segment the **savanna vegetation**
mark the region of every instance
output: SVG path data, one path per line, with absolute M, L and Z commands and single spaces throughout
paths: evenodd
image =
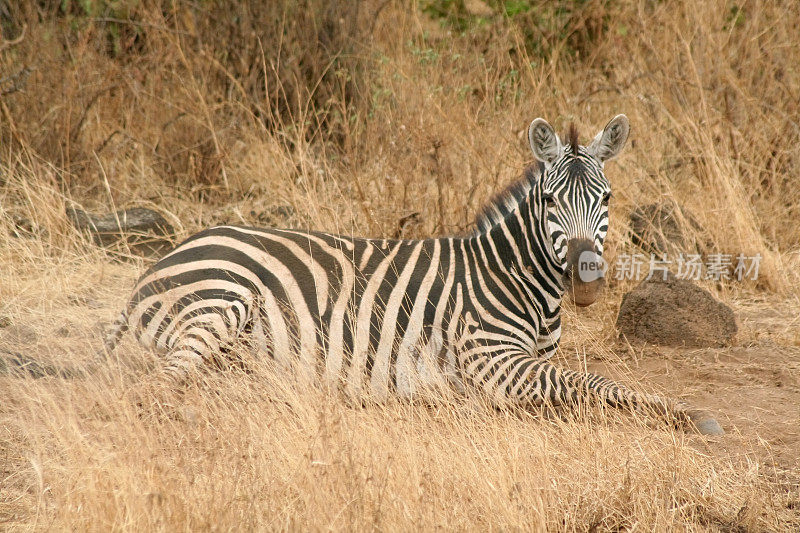
M 638 387 L 686 399 L 715 411 L 729 434 L 709 439 L 622 414 L 592 412 L 564 418 L 493 410 L 476 399 L 357 408 L 320 389 L 309 389 L 258 368 L 252 375 L 210 373 L 205 382 L 178 391 L 139 386 L 155 361 L 128 339 L 105 370 L 86 379 L 0 377 L 0 527 L 12 530 L 425 529 L 795 531 L 800 527 L 800 229 L 800 5 L 794 0 L 580 0 L 275 0 L 0 0 L 0 348 L 60 364 L 89 361 L 146 262 L 123 245 L 103 249 L 69 222 L 70 207 L 101 214 L 133 206 L 155 209 L 176 229 L 175 241 L 214 223 L 311 228 L 364 236 L 414 238 L 465 232 L 482 205 L 532 162 L 525 129 L 539 115 L 562 131 L 574 121 L 584 144 L 615 114 L 626 113 L 633 128 L 626 152 L 605 167 L 614 189 L 606 258 L 636 251 L 627 221 L 632 209 L 667 199 L 693 220 L 687 238 L 709 252 L 762 256 L 758 280 L 700 281 L 739 314 L 740 330 L 734 347 L 694 351 L 633 346 L 618 340 L 614 323 L 620 300 L 636 281 L 612 279 L 602 301 L 583 312 L 567 307 L 562 364 L 597 369 Z

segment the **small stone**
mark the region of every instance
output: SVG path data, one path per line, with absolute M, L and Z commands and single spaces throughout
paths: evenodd
M 0 328 L 5 328 L 11 326 L 13 322 L 12 321 L 10 317 L 6 316 L 0 316 Z

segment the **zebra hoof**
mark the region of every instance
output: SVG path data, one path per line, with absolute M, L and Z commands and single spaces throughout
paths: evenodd
M 698 410 L 691 410 L 686 412 L 692 424 L 697 431 L 697 432 L 703 435 L 724 435 L 725 432 L 718 422 L 706 412 Z

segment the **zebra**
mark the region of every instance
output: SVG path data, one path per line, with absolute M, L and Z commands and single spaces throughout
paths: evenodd
M 621 152 L 629 135 L 629 119 L 620 113 L 586 146 L 579 145 L 577 129 L 572 125 L 564 142 L 549 123 L 540 117 L 531 122 L 527 135 L 535 161 L 520 179 L 492 199 L 475 220 L 474 231 L 464 235 L 416 240 L 365 239 L 324 232 L 230 226 L 215 227 L 196 233 L 150 267 L 135 284 L 129 302 L 104 343 L 109 354 L 129 328 L 142 346 L 165 356 L 164 373 L 179 381 L 209 365 L 234 364 L 233 348 L 246 339 L 260 355 L 308 380 L 322 379 L 344 389 L 351 396 L 382 400 L 391 394 L 409 398 L 440 386 L 484 391 L 493 402 L 524 406 L 574 406 L 589 398 L 611 406 L 653 410 L 695 424 L 704 433 L 722 433 L 715 420 L 702 417 L 671 400 L 635 392 L 605 377 L 562 368 L 550 361 L 560 343 L 562 299 L 570 296 L 577 306 L 591 306 L 602 289 L 605 278 L 585 279 L 577 264 L 588 256 L 597 265 L 602 261 L 611 190 L 603 165 Z

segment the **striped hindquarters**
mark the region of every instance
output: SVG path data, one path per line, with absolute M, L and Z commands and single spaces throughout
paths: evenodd
M 176 371 L 202 362 L 214 361 L 235 343 L 246 339 L 281 364 L 309 377 L 323 375 L 331 381 L 343 380 L 352 393 L 368 392 L 381 398 L 398 385 L 402 391 L 411 392 L 420 374 L 440 365 L 451 315 L 450 296 L 458 274 L 452 245 L 449 239 L 417 241 L 386 241 L 355 239 L 328 234 L 218 226 L 193 236 L 152 267 L 137 283 L 127 310 L 128 320 L 141 344 L 167 355 L 168 362 Z M 421 349 L 434 357 L 427 366 L 419 361 Z

